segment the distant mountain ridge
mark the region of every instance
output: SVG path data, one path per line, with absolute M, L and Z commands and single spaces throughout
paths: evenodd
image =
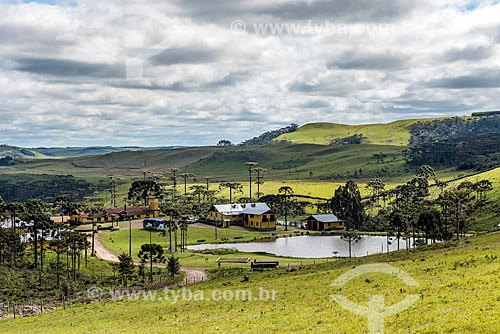
M 40 159 L 82 157 L 89 156 L 99 156 L 114 152 L 154 150 L 159 149 L 171 149 L 178 148 L 175 146 L 153 147 L 125 146 L 121 147 L 107 146 L 74 147 L 45 147 L 27 148 L 5 145 L 0 145 L 0 158 L 12 157 L 10 158 Z

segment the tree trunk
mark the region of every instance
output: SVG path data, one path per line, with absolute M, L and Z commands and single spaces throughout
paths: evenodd
M 44 234 L 44 230 L 42 230 L 41 238 L 40 255 L 40 271 L 43 272 L 44 268 L 44 241 L 45 243 Z
M 58 247 L 56 251 L 57 252 L 56 259 L 56 286 L 59 287 L 60 279 L 60 273 L 59 269 L 60 265 L 60 252 Z M 59 246 L 60 245 L 56 246 L 59 247 Z
M 36 222 L 33 223 L 34 239 L 33 245 L 34 255 L 34 264 L 36 268 L 38 265 L 38 254 L 37 250 L 38 246 L 37 247 L 38 241 L 37 233 Z

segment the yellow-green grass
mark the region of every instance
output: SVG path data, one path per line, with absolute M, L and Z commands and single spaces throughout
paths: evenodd
M 186 170 L 199 176 L 210 175 L 213 179 L 244 180 L 248 174 L 248 168 L 243 164 L 248 161 L 258 162 L 258 167 L 266 168 L 268 172 L 264 174 L 265 180 L 314 179 L 351 178 L 361 167 L 364 176 L 381 174 L 394 175 L 402 175 L 407 174 L 402 156 L 402 147 L 391 145 L 375 145 L 369 144 L 338 146 L 332 146 L 305 144 L 294 144 L 290 145 L 272 145 L 253 147 L 236 147 L 217 152 L 208 157 L 186 166 Z M 377 163 L 373 156 L 382 152 L 387 156 L 384 163 Z M 386 172 L 381 172 L 382 168 Z
M 468 181 L 474 183 L 483 180 L 488 180 L 492 182 L 493 186 L 493 190 L 487 193 L 485 203 L 478 209 L 478 213 L 475 218 L 476 220 L 475 226 L 482 230 L 491 230 L 498 229 L 498 225 L 500 224 L 500 168 L 496 168 L 496 169 L 470 177 L 461 180 L 456 182 L 452 185 L 456 186 L 462 182 Z
M 217 229 L 217 239 L 215 239 L 215 228 L 207 225 L 206 227 L 190 226 L 188 229 L 188 244 L 192 245 L 196 244 L 211 243 L 223 243 L 246 242 L 258 240 L 262 241 L 266 239 L 270 241 L 274 239 L 273 233 L 277 233 L 280 236 L 289 236 L 294 234 L 291 230 L 286 233 L 280 225 L 278 232 L 263 232 L 255 231 L 236 226 L 222 229 Z M 198 252 L 185 251 L 187 252 L 175 254 L 180 258 L 181 265 L 190 267 L 209 268 L 216 268 L 217 265 L 215 261 L 218 257 L 229 258 L 248 258 L 262 260 L 275 260 L 280 261 L 284 264 L 314 263 L 316 260 L 306 259 L 301 259 L 283 258 L 269 255 L 246 253 L 239 253 L 219 255 L 215 254 L 205 254 Z M 113 232 L 99 232 L 99 239 L 103 245 L 116 255 L 129 252 L 129 230 L 122 230 Z M 135 261 L 139 261 L 138 253 L 142 244 L 149 243 L 150 234 L 149 231 L 138 229 L 132 229 L 132 254 Z M 160 236 L 160 232 L 151 232 L 151 239 L 153 243 L 161 244 L 167 251 L 169 246 L 169 240 L 168 236 Z M 249 267 L 249 265 L 230 264 L 229 266 L 242 266 Z M 174 234 L 172 236 L 172 245 L 176 244 Z M 178 243 L 180 246 L 180 234 L 178 231 Z M 223 238 L 228 240 L 222 242 Z M 200 242 L 197 240 L 206 240 Z
M 458 180 L 449 182 L 445 189 L 451 189 L 455 188 L 464 182 L 470 182 L 475 183 L 484 180 L 488 180 L 492 182 L 493 190 L 486 194 L 486 200 L 473 204 L 477 205 L 476 209 L 472 215 L 473 222 L 471 227 L 473 231 L 493 231 L 499 229 L 500 219 L 500 168 L 496 168 L 496 169 L 468 177 L 460 177 Z M 436 199 L 442 191 L 436 187 L 430 187 L 431 199 Z M 448 180 L 445 178 L 439 178 L 442 180 Z M 456 176 L 451 178 L 454 179 L 458 177 Z
M 188 287 L 189 291 L 208 297 L 202 301 L 181 297 L 176 304 L 172 298 L 159 301 L 145 300 L 97 303 L 39 316 L 0 322 L 0 333 L 51 333 L 55 334 L 92 333 L 239 333 L 367 333 L 367 318 L 347 312 L 330 297 L 335 294 L 341 295 L 360 305 L 366 305 L 369 295 L 384 295 L 386 305 L 397 303 L 409 294 L 416 294 L 420 297 L 409 309 L 385 318 L 385 333 L 450 333 L 471 334 L 500 332 L 500 258 L 500 234 L 493 234 L 473 238 L 466 241 L 447 243 L 423 248 L 409 253 L 401 252 L 303 267 L 297 271 L 290 272 L 285 269 L 256 273 L 248 271 L 238 273 L 204 283 Z M 330 286 L 339 276 L 360 265 L 371 263 L 387 263 L 408 273 L 420 286 L 412 288 L 390 275 L 373 273 L 362 275 L 348 282 L 341 288 Z M 212 294 L 217 297 L 224 291 L 247 290 L 259 297 L 259 288 L 277 291 L 276 300 L 244 301 L 211 299 Z M 243 275 L 248 275 L 248 282 L 242 282 Z
M 296 131 L 291 133 L 285 134 L 277 138 L 278 141 L 283 140 L 289 141 L 294 143 L 327 145 L 335 138 L 341 138 L 351 136 L 355 134 L 363 134 L 371 144 L 388 145 L 393 145 L 406 146 L 410 138 L 410 126 L 418 122 L 435 120 L 433 119 L 419 119 L 417 120 L 401 120 L 386 124 L 349 125 L 332 123 L 315 123 L 307 124 L 301 127 Z

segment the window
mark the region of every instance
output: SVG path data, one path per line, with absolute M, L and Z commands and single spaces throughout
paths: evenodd
M 270 221 L 274 221 L 276 219 L 275 216 L 276 215 L 270 215 Z

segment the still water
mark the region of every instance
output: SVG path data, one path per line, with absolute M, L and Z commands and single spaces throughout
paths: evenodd
M 205 244 L 189 246 L 187 248 L 191 250 L 222 249 L 236 249 L 242 252 L 264 252 L 280 256 L 304 258 L 326 258 L 338 256 L 343 257 L 348 257 L 349 253 L 348 242 L 341 239 L 340 236 L 296 236 L 298 237 L 279 238 L 274 241 L 266 242 L 235 243 L 213 244 Z M 352 244 L 352 256 L 357 257 L 384 252 L 387 252 L 387 238 L 384 236 L 364 236 L 356 243 Z M 398 244 L 397 240 L 392 240 L 389 246 L 389 251 L 394 251 L 398 249 Z M 406 239 L 400 239 L 399 245 L 400 249 L 406 249 Z

